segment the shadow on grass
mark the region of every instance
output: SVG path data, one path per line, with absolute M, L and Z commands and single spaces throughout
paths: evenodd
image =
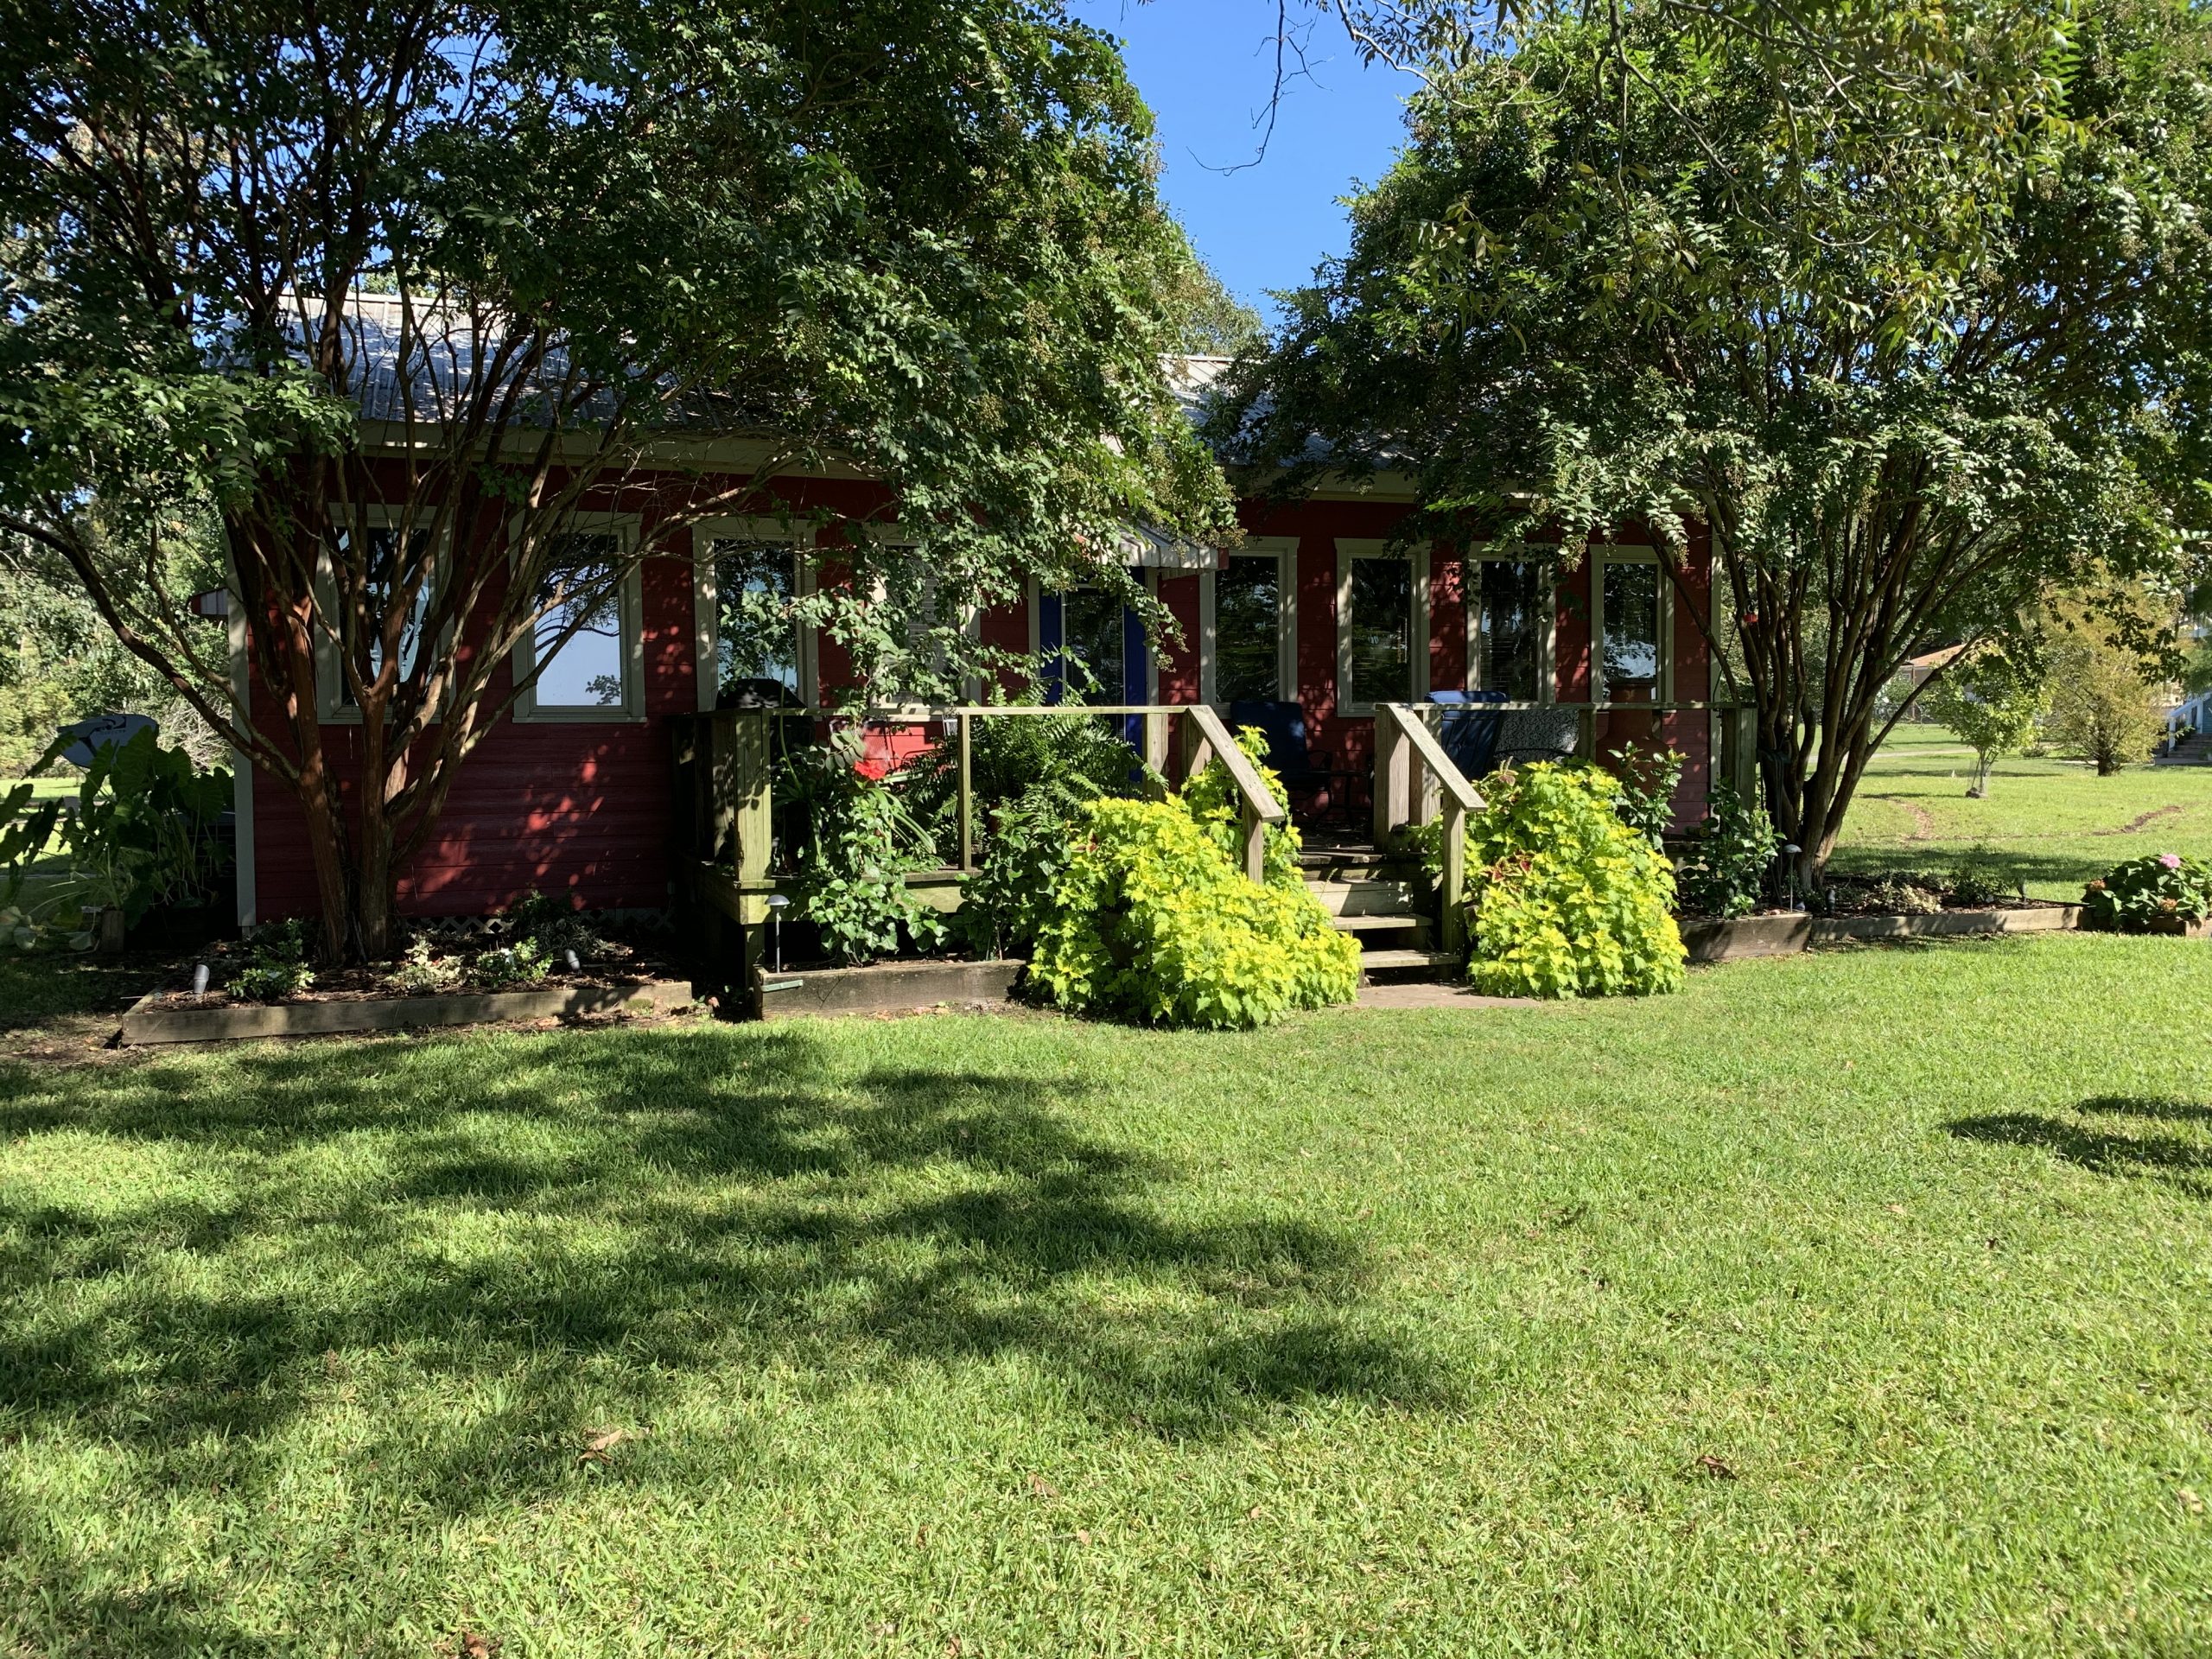
M 127 1187 L 79 1202 L 0 1196 L 0 1424 L 124 1448 L 143 1490 L 251 1491 L 276 1482 L 287 1427 L 340 1402 L 388 1402 L 346 1454 L 359 1484 L 449 1515 L 531 1501 L 579 1475 L 582 1438 L 601 1422 L 643 1424 L 709 1376 L 721 1387 L 769 1373 L 819 1398 L 859 1381 L 894 1386 L 933 1369 L 1010 1360 L 1048 1371 L 1064 1399 L 1098 1420 L 1174 1438 L 1217 1435 L 1285 1401 L 1354 1395 L 1414 1409 L 1452 1404 L 1450 1389 L 1423 1357 L 1363 1320 L 1363 1263 L 1351 1242 L 1301 1219 L 1179 1192 L 1177 1168 L 1084 1132 L 1069 1110 L 1090 1088 L 1063 1078 L 895 1066 L 855 1070 L 803 1030 L 569 1033 L 543 1039 L 313 1046 L 236 1053 L 223 1070 L 177 1059 L 54 1077 L 0 1068 L 0 1140 L 66 1130 L 126 1161 L 158 1148 L 162 1196 L 131 1205 Z
M 41 1029 L 61 1016 L 119 1014 L 158 980 L 159 968 L 140 961 L 107 962 L 86 957 L 44 954 L 34 956 L 0 956 L 0 1034 Z
M 2037 1147 L 2064 1160 L 2101 1174 L 2156 1180 L 2196 1198 L 2212 1198 L 2212 1141 L 2137 1128 L 2133 1123 L 2100 1123 L 2097 1119 L 2135 1120 L 2137 1123 L 2196 1126 L 2212 1125 L 2212 1106 L 2168 1098 L 2104 1096 L 2081 1101 L 2073 1117 L 2025 1112 L 1984 1115 L 1957 1120 L 1946 1126 L 1954 1135 L 1985 1142 Z

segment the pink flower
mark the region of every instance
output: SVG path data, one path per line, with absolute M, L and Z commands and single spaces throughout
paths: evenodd
M 891 769 L 887 762 L 872 758 L 863 758 L 855 763 L 854 769 L 859 775 L 872 781 L 880 781 L 887 776 Z
M 2183 861 L 2179 855 L 2171 853 L 2159 855 L 2158 862 L 2168 870 L 2176 870 L 2181 868 Z

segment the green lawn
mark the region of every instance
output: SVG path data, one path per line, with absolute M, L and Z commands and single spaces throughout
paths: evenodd
M 1999 764 L 1986 799 L 1967 798 L 1974 764 L 1971 750 L 1943 728 L 1903 728 L 1875 758 L 1847 816 L 1834 867 L 1848 871 L 1917 867 L 1946 872 L 1976 845 L 1986 846 L 2012 880 L 2024 880 L 2035 898 L 2078 899 L 2084 883 L 2126 858 L 2171 850 L 2212 859 L 2212 767 L 2133 767 L 2102 779 L 2080 762 L 2012 759 Z
M 1673 999 L 1514 1011 L 1312 1014 L 1258 1036 L 1166 1035 L 1031 1017 L 493 1035 L 175 1053 L 0 1071 L 0 1653 L 454 1654 L 468 1631 L 519 1655 L 2204 1654 L 2212 1643 L 2212 1056 L 2195 1041 L 2212 999 L 2212 950 L 2181 941 L 2069 936 L 1767 961 L 1700 973 Z

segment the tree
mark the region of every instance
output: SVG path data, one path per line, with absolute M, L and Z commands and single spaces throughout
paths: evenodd
M 1815 876 L 1833 847 L 1867 760 L 1898 710 L 1875 714 L 1904 658 L 1948 639 L 1973 646 L 2015 636 L 2046 588 L 2078 581 L 2098 556 L 2124 577 L 2171 565 L 2201 433 L 2205 284 L 2203 26 L 2180 5 L 2115 0 L 2073 11 L 1986 8 L 1993 80 L 2039 89 L 2012 140 L 1992 148 L 1968 140 L 1974 94 L 1945 106 L 1912 77 L 1839 85 L 1825 56 L 1780 33 L 1759 53 L 1726 51 L 1650 7 L 1613 23 L 1548 21 L 1515 45 L 1440 64 L 1409 111 L 1409 145 L 1391 174 L 1355 204 L 1352 249 L 1303 295 L 1272 359 L 1245 375 L 1215 415 L 1215 432 L 1291 491 L 1325 471 L 1400 470 L 1414 480 L 1423 509 L 1405 532 L 1515 535 L 1552 525 L 1574 547 L 1625 522 L 1651 525 L 1679 589 L 1690 518 L 1709 525 L 1734 651 L 1713 639 L 1726 690 L 1755 703 L 1768 809 Z
M 2029 652 L 2017 646 L 2010 652 L 1986 647 L 1948 665 L 1928 696 L 1928 713 L 1973 747 L 1978 759 L 1969 797 L 1986 798 L 1995 760 L 2023 751 L 2032 739 L 2051 698 L 2044 665 Z
M 683 0 L 620 6 L 442 0 L 273 10 L 234 0 L 6 0 L 0 219 L 7 241 L 0 346 L 0 523 L 67 565 L 117 638 L 302 804 L 314 853 L 327 954 L 389 952 L 396 876 L 433 828 L 458 769 L 533 677 L 502 669 L 526 638 L 543 662 L 611 603 L 641 550 L 577 539 L 616 500 L 665 541 L 710 513 L 792 512 L 790 478 L 835 467 L 886 481 L 881 508 L 807 513 L 849 572 L 810 603 L 868 675 L 901 659 L 975 669 L 960 613 L 1018 591 L 1025 579 L 1127 581 L 1096 553 L 1132 520 L 1205 536 L 1229 523 L 1227 493 L 1158 369 L 1179 341 L 1192 260 L 1154 191 L 1149 120 L 1109 42 L 1044 0 Z M 207 522 L 219 526 L 254 670 L 280 711 L 257 726 L 229 698 L 223 643 L 167 579 L 175 545 Z M 318 716 L 318 660 L 332 658 L 360 716 L 359 786 L 335 775 Z
M 1230 293 L 1210 267 L 1195 259 L 1179 299 L 1185 314 L 1179 342 L 1181 350 L 1192 354 L 1236 357 L 1257 353 L 1267 347 L 1267 330 L 1260 314 Z
M 2157 659 L 2145 663 L 2140 613 L 2119 615 L 2074 598 L 2054 604 L 2046 620 L 2050 684 L 2050 731 L 2061 750 L 2091 764 L 2099 777 L 2112 776 L 2125 766 L 2146 761 L 2164 726 L 2148 676 L 2167 665 Z

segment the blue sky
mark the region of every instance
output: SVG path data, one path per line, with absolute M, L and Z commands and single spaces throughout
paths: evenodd
M 1323 21 L 1313 29 L 1307 45 L 1308 75 L 1292 80 L 1263 159 L 1234 172 L 1216 171 L 1253 160 L 1260 139 L 1252 122 L 1267 101 L 1273 78 L 1274 0 L 1070 0 L 1076 16 L 1122 39 L 1132 77 L 1158 116 L 1165 194 L 1201 253 L 1231 291 L 1273 319 L 1266 291 L 1301 284 L 1321 257 L 1344 251 L 1349 233 L 1338 198 L 1387 169 L 1401 136 L 1402 100 L 1413 79 L 1382 66 L 1365 69 L 1339 29 Z

